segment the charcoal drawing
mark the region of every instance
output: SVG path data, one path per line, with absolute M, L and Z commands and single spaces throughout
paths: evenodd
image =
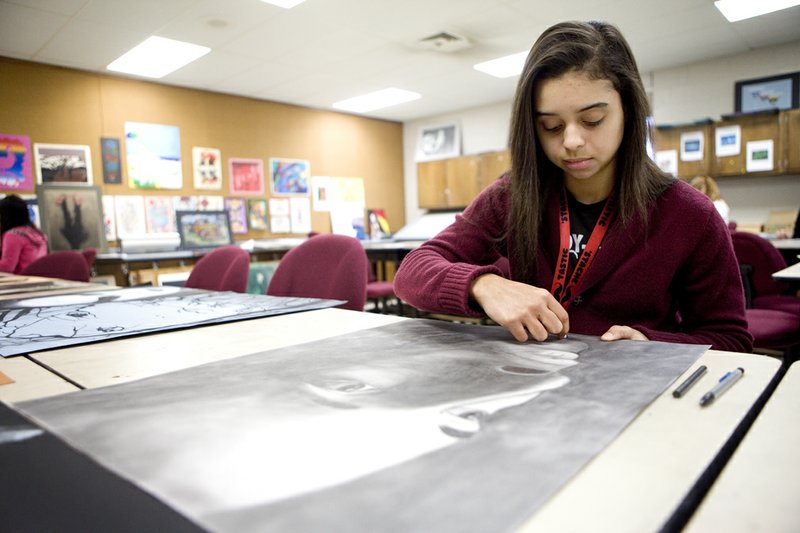
M 509 531 L 526 519 L 614 438 L 646 406 L 705 351 L 707 347 L 633 341 L 609 343 L 576 335 L 543 343 L 517 343 L 500 327 L 457 324 L 419 319 L 405 321 L 352 334 L 212 363 L 124 384 L 18 404 L 17 408 L 93 459 L 140 486 L 203 527 L 216 531 Z
M 43 350 L 112 339 L 121 337 L 245 319 L 334 306 L 342 302 L 335 300 L 325 300 L 306 298 L 286 298 L 261 295 L 207 291 L 166 286 L 130 288 L 35 298 L 0 301 L 0 355 L 6 357 Z

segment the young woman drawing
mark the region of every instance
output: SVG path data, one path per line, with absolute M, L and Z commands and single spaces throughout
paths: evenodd
M 745 320 L 743 289 L 729 233 L 710 200 L 687 184 L 664 174 L 646 155 L 648 103 L 631 49 L 617 28 L 604 22 L 565 22 L 547 29 L 533 45 L 518 85 L 511 122 L 511 170 L 484 190 L 448 228 L 407 256 L 398 270 L 394 286 L 399 297 L 422 310 L 473 316 L 487 316 L 508 330 L 518 340 L 545 340 L 550 334 L 563 336 L 570 332 L 600 336 L 605 340 L 626 339 L 708 344 L 720 350 L 752 351 L 752 339 Z M 495 261 L 507 256 L 510 266 L 510 279 L 503 278 Z
M 0 272 L 18 273 L 35 260 L 47 254 L 47 237 L 31 223 L 27 203 L 16 195 L 10 195 L 0 200 L 0 230 L 2 237 L 2 255 L 0 255 Z

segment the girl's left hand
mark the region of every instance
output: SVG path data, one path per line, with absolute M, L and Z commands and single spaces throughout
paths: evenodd
M 625 340 L 649 340 L 646 336 L 637 330 L 627 326 L 614 325 L 599 338 L 604 341 Z

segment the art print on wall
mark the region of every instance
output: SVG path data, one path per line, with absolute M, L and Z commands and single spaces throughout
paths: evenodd
M 459 156 L 461 143 L 460 136 L 460 129 L 458 124 L 447 124 L 443 125 L 428 126 L 420 129 L 416 155 L 416 161 L 428 161 Z
M 50 251 L 71 250 L 78 250 L 89 247 L 99 250 L 106 250 L 106 244 L 100 188 L 93 186 L 73 186 L 54 184 L 43 184 L 38 187 L 37 195 L 43 231 L 48 235 Z
M 310 163 L 306 160 L 271 158 L 270 163 L 271 189 L 274 194 L 278 195 L 309 194 L 310 169 Z
M 145 212 L 146 228 L 148 233 L 160 233 L 175 232 L 175 213 L 173 209 L 173 201 L 171 197 L 163 196 L 147 196 L 145 199 Z
M 141 235 L 146 233 L 144 198 L 140 195 L 115 196 L 115 209 L 117 234 L 121 238 L 131 235 Z
M 129 186 L 133 188 L 158 189 L 182 189 L 182 179 L 180 137 L 179 127 L 166 125 L 132 122 L 125 122 L 125 144 Z
M 225 209 L 229 215 L 231 225 L 231 229 L 234 234 L 242 234 L 247 233 L 248 229 L 247 220 L 247 205 L 245 199 L 241 198 L 225 198 Z
M 18 191 L 23 190 L 34 190 L 32 167 L 32 156 L 30 140 L 29 136 L 0 133 L 0 190 Z
M 288 198 L 269 198 L 269 207 L 270 227 L 272 233 L 289 233 L 291 230 L 290 205 Z
M 222 163 L 221 152 L 219 149 L 203 147 L 193 147 L 192 150 L 194 173 L 194 186 L 196 189 L 219 190 L 222 188 Z
M 800 72 L 795 72 L 775 76 L 739 81 L 735 83 L 735 111 L 744 113 L 771 110 L 784 110 L 800 107 Z
M 82 184 L 87 185 L 92 185 L 92 170 L 91 151 L 89 146 L 83 145 L 51 144 L 35 143 L 34 147 L 36 166 L 37 183 L 64 183 L 74 185 Z
M 248 217 L 250 230 L 255 231 L 268 231 L 268 218 L 267 199 L 247 199 L 248 211 Z
M 230 190 L 231 194 L 244 195 L 256 195 L 263 196 L 265 191 L 263 164 L 261 159 L 229 158 L 229 176 Z
M 122 184 L 121 160 L 119 139 L 105 137 L 101 139 L 101 151 L 103 175 L 103 182 L 106 184 Z

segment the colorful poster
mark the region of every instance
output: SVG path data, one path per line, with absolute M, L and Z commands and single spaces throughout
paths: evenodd
M 272 158 L 270 161 L 271 183 L 272 192 L 279 195 L 302 194 L 309 194 L 310 169 L 309 161 L 301 160 Z
M 105 184 L 122 184 L 120 146 L 119 139 L 115 138 L 107 138 L 105 137 L 101 139 L 101 152 L 102 158 L 103 180 Z
M 148 233 L 164 233 L 175 232 L 175 214 L 173 208 L 173 202 L 171 197 L 163 196 L 147 196 L 145 199 L 145 212 L 146 228 Z
M 230 191 L 232 194 L 253 195 L 264 196 L 264 180 L 263 161 L 258 159 L 229 158 L 229 175 Z
M 192 147 L 194 174 L 194 186 L 196 189 L 219 190 L 222 188 L 222 162 L 220 150 L 214 148 L 200 147 Z
M 228 212 L 231 225 L 231 231 L 235 234 L 242 234 L 247 233 L 248 229 L 247 220 L 247 208 L 246 201 L 241 198 L 225 198 L 225 208 Z
M 158 189 L 182 189 L 181 153 L 180 148 L 180 132 L 178 127 L 165 125 L 133 122 L 125 122 L 125 139 L 129 186 L 133 188 Z
M 0 133 L 0 189 L 7 190 L 34 190 L 32 167 L 32 156 L 30 140 L 28 136 Z
M 247 203 L 248 205 L 248 215 L 250 230 L 255 231 L 264 231 L 268 230 L 267 209 L 267 203 L 266 199 L 248 199 Z

